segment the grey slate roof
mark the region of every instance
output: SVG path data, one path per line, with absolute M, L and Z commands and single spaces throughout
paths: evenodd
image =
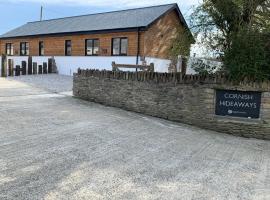
M 170 4 L 166 5 L 157 6 L 142 8 L 126 10 L 103 13 L 93 14 L 80 16 L 70 17 L 48 20 L 34 22 L 30 22 L 20 27 L 10 31 L 0 36 L 0 38 L 10 38 L 24 36 L 44 35 L 51 34 L 71 33 L 80 32 L 86 32 L 106 30 L 125 29 L 129 28 L 146 27 L 152 23 L 164 14 L 174 8 L 178 9 L 183 24 L 186 25 L 186 23 L 177 5 L 178 4 Z

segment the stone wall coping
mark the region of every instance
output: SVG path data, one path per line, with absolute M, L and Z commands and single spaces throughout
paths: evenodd
M 262 82 L 251 80 L 246 79 L 238 83 L 233 83 L 235 82 L 230 81 L 228 77 L 222 74 L 203 76 L 205 75 L 185 75 L 181 73 L 167 73 L 149 72 L 145 71 L 141 72 L 129 72 L 109 71 L 103 70 L 105 71 L 95 70 L 84 70 L 78 69 L 78 72 L 74 74 L 74 76 L 87 77 L 95 77 L 101 79 L 105 79 L 103 80 L 110 79 L 131 81 L 144 82 L 149 82 L 157 84 L 173 84 L 171 85 L 180 84 L 191 84 L 200 86 L 205 85 L 213 89 L 218 89 L 247 91 L 270 92 L 270 81 L 264 81 Z

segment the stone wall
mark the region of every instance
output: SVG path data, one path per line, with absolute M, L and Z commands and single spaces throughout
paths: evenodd
M 86 100 L 103 104 L 109 106 L 117 107 L 132 111 L 149 115 L 213 130 L 240 136 L 257 138 L 262 139 L 270 139 L 270 83 L 256 83 L 248 81 L 235 85 L 227 81 L 226 77 L 220 76 L 216 77 L 188 76 L 183 76 L 179 73 L 175 74 L 145 73 L 133 73 L 85 70 L 80 70 L 74 76 L 74 96 Z M 215 116 L 215 93 L 216 89 L 223 89 L 247 91 L 262 91 L 262 96 L 261 115 L 260 119 L 247 119 L 228 117 Z

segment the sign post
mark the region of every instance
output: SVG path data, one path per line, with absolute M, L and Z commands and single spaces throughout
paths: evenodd
M 216 115 L 223 116 L 239 117 L 244 118 L 254 119 L 258 119 L 260 118 L 261 96 L 261 92 L 242 91 L 224 90 L 216 90 Z

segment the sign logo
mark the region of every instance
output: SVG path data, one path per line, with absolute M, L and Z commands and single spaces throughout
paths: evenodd
M 225 116 L 239 117 L 246 118 L 251 118 L 256 119 L 260 118 L 261 96 L 261 92 L 248 92 L 242 91 L 222 90 L 216 90 L 216 115 Z

